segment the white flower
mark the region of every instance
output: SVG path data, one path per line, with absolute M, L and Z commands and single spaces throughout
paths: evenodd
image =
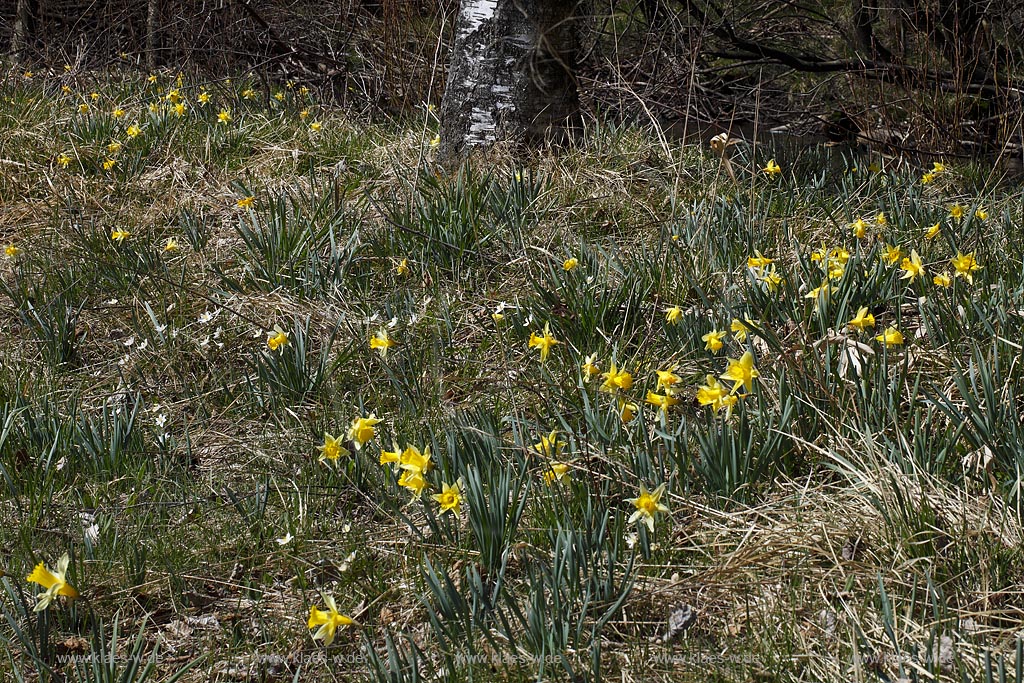
M 293 538 L 292 534 L 289 532 L 283 537 L 275 539 L 277 544 L 283 546 L 291 542 Z

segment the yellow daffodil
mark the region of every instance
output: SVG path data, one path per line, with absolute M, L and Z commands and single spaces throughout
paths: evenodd
M 937 237 L 940 233 L 941 227 L 941 223 L 937 222 L 926 229 L 925 235 L 925 239 L 932 240 Z
M 975 217 L 983 221 L 988 218 L 988 212 L 982 208 L 978 208 L 975 212 Z
M 903 252 L 899 246 L 891 246 L 887 244 L 884 245 L 881 257 L 886 264 L 890 266 L 894 265 L 900 262 L 903 257 Z
M 125 116 L 125 111 L 120 108 L 115 108 L 112 112 L 112 117 L 116 119 Z
M 973 273 L 981 269 L 981 266 L 977 263 L 974 252 L 963 254 L 958 250 L 957 255 L 950 262 L 955 271 L 953 276 L 965 279 L 971 284 L 973 284 Z
M 579 263 L 577 258 L 573 257 L 566 259 L 563 263 L 563 270 L 567 272 L 573 270 L 578 267 Z
M 271 351 L 275 351 L 289 344 L 289 338 L 287 333 L 283 331 L 279 325 L 275 325 L 274 330 L 267 332 L 267 345 Z
M 410 490 L 415 498 L 419 498 L 427 487 L 427 483 L 422 474 L 410 471 L 403 471 L 398 480 L 398 485 Z
M 666 490 L 664 482 L 652 491 L 648 492 L 642 483 L 640 487 L 640 494 L 635 498 L 626 500 L 636 508 L 628 521 L 629 525 L 638 521 L 644 522 L 650 531 L 654 531 L 655 516 L 659 513 L 669 513 L 670 509 L 659 501 Z
M 369 340 L 369 347 L 378 351 L 381 358 L 386 358 L 389 349 L 397 344 L 396 340 L 391 339 L 386 328 L 381 326 L 377 331 Z
M 758 281 L 766 288 L 768 292 L 773 293 L 777 291 L 784 281 L 784 278 L 778 274 L 774 266 L 771 266 L 758 272 L 757 277 Z
M 916 250 L 912 249 L 910 256 L 903 259 L 900 266 L 904 273 L 900 279 L 906 279 L 912 282 L 917 278 L 924 275 L 925 269 Z
M 541 435 L 541 441 L 533 445 L 533 450 L 549 459 L 558 457 L 562 448 L 566 447 L 566 442 L 558 440 L 558 430 L 553 430 L 547 435 Z
M 719 412 L 724 408 L 726 411 L 726 419 L 730 418 L 733 407 L 737 404 L 738 396 L 729 393 L 727 388 L 723 385 L 712 375 L 706 375 L 706 384 L 699 387 L 696 396 L 697 400 L 701 405 L 710 406 L 715 413 Z
M 63 153 L 58 156 L 56 160 L 58 165 L 62 168 L 67 168 L 72 160 L 72 157 L 65 153 Z
M 628 391 L 632 386 L 633 379 L 631 373 L 618 369 L 614 360 L 611 364 L 608 372 L 602 374 L 604 381 L 600 388 L 601 391 L 610 392 L 614 392 L 621 389 Z
M 568 463 L 554 461 L 549 463 L 547 468 L 542 475 L 545 483 L 550 486 L 556 481 L 562 481 L 568 474 L 570 467 Z
M 950 216 L 956 220 L 962 220 L 965 214 L 965 210 L 963 206 L 957 203 L 952 205 L 949 210 L 950 212 Z
M 782 170 L 775 161 L 774 159 L 771 159 L 762 170 L 767 174 L 772 177 L 774 177 L 781 174 Z
M 403 450 L 394 442 L 392 451 L 381 450 L 379 461 L 381 465 L 392 464 L 397 471 Z
M 313 122 L 309 127 L 312 132 L 317 133 L 315 132 L 320 132 L 322 128 L 322 124 L 319 122 Z
M 415 446 L 409 445 L 402 451 L 399 461 L 399 468 L 407 472 L 422 475 L 429 471 L 433 466 L 431 456 L 430 447 L 426 446 L 422 452 Z
M 680 402 L 679 399 L 667 393 L 663 395 L 648 391 L 646 397 L 645 402 L 658 408 L 662 412 L 667 412 L 668 409 L 676 405 Z
M 665 393 L 670 395 L 674 394 L 676 388 L 682 381 L 680 377 L 674 373 L 675 367 L 668 370 L 656 370 L 657 380 L 656 385 L 658 389 L 663 389 Z
M 620 396 L 618 399 L 618 410 L 621 421 L 625 423 L 631 422 L 635 417 L 638 407 L 635 403 L 630 402 Z
M 754 366 L 754 360 L 753 355 L 750 351 L 746 351 L 739 360 L 728 359 L 728 365 L 725 373 L 721 375 L 721 379 L 734 382 L 731 393 L 735 393 L 741 386 L 748 394 L 752 389 L 753 380 L 759 377 L 759 372 Z
M 218 123 L 226 124 L 233 120 L 229 109 L 223 109 L 217 114 Z
M 179 243 L 172 237 L 167 239 L 163 248 L 163 252 L 175 252 L 179 250 Z
M 812 300 L 814 303 L 814 310 L 817 311 L 822 302 L 828 300 L 833 290 L 833 286 L 827 282 L 811 290 L 806 295 L 805 293 L 804 298 Z
M 308 118 L 309 114 L 309 113 L 308 109 L 304 109 L 299 112 L 299 116 L 300 120 L 304 121 Z
M 877 225 L 882 226 L 887 225 L 888 221 L 887 216 L 885 212 L 879 212 L 876 216 L 875 221 Z
M 322 640 L 325 646 L 330 646 L 334 641 L 337 629 L 356 624 L 354 620 L 339 613 L 334 598 L 327 595 L 321 595 L 328 609 L 322 611 L 311 605 L 307 626 L 310 629 L 319 628 L 311 637 L 315 640 Z
M 760 269 L 774 262 L 774 259 L 763 256 L 759 251 L 755 250 L 755 256 L 749 257 L 747 262 L 748 268 L 755 269 Z
M 142 133 L 141 129 L 138 125 L 132 124 L 125 131 L 128 138 L 133 139 L 137 137 Z
M 539 349 L 540 355 L 540 360 L 543 364 L 548 358 L 551 348 L 560 343 L 551 333 L 549 327 L 549 323 L 545 323 L 542 334 L 538 335 L 536 332 L 532 332 L 528 342 L 528 348 L 535 348 Z
M 861 307 L 854 318 L 847 322 L 848 325 L 861 331 L 863 331 L 868 328 L 873 328 L 875 324 L 875 320 L 873 314 L 869 313 L 867 307 Z
M 883 343 L 886 347 L 902 345 L 904 342 L 904 338 L 901 332 L 895 328 L 890 326 L 880 335 L 876 336 L 876 340 Z
M 462 497 L 459 481 L 451 485 L 442 482 L 442 490 L 439 494 L 434 494 L 430 497 L 438 503 L 442 512 L 451 512 L 457 516 L 459 516 Z
M 197 100 L 202 106 L 210 102 L 210 96 L 208 92 L 203 91 L 198 95 Z
M 348 429 L 347 438 L 354 442 L 356 450 L 360 450 L 365 444 L 374 438 L 375 434 L 375 426 L 382 421 L 376 417 L 371 413 L 368 418 L 360 416 L 353 419 Z
M 248 89 L 243 90 L 241 94 L 243 98 L 248 100 L 253 99 L 256 95 L 255 89 L 250 88 L 246 88 Z
M 677 325 L 682 321 L 683 313 L 679 306 L 673 306 L 665 309 L 665 319 L 668 324 Z
M 41 562 L 35 566 L 31 574 L 26 577 L 26 582 L 35 583 L 46 590 L 37 596 L 37 603 L 33 611 L 38 612 L 45 610 L 58 595 L 62 595 L 72 600 L 78 598 L 79 594 L 67 581 L 66 575 L 70 560 L 68 555 L 64 554 L 58 562 L 56 571 L 51 571 Z
M 856 219 L 850 226 L 853 236 L 858 239 L 862 239 L 867 235 L 868 224 L 861 218 Z
M 350 451 L 344 447 L 340 438 L 336 438 L 325 432 L 323 445 L 317 447 L 321 454 L 319 459 L 321 462 L 330 461 L 335 462 L 341 457 L 350 455 Z
M 408 276 L 411 272 L 408 264 L 408 258 L 403 258 L 395 267 L 395 272 L 397 276 L 402 277 Z
M 723 339 L 727 332 L 723 330 L 714 330 L 702 336 L 701 339 L 705 344 L 705 349 L 713 353 L 716 353 L 723 348 L 724 344 Z M 744 326 L 744 340 L 746 333 L 746 329 Z M 737 321 L 733 321 L 735 326 Z
M 945 171 L 947 169 L 943 163 L 937 161 L 933 163 L 933 167 L 932 172 L 937 174 Z
M 82 114 L 87 114 L 89 111 L 89 105 L 86 103 L 81 103 L 78 107 L 79 112 Z
M 174 112 L 177 117 L 181 117 L 185 114 L 186 110 L 186 105 L 183 103 L 177 103 L 173 109 Z
M 241 198 L 236 201 L 236 207 L 244 209 L 248 209 L 253 207 L 255 201 L 255 197 L 251 195 Z
M 706 376 L 706 384 L 699 387 L 697 391 L 696 398 L 701 405 L 714 405 L 720 398 L 728 393 L 727 388 L 718 381 L 714 376 L 710 374 Z
M 600 374 L 600 370 L 596 362 L 597 353 L 593 353 L 586 357 L 583 364 L 581 364 L 581 371 L 584 382 L 588 382 L 595 376 Z
M 285 96 L 283 92 L 278 92 L 274 94 L 274 99 L 280 102 L 284 100 Z
M 947 271 L 942 273 L 938 274 L 933 277 L 933 284 L 940 287 L 945 288 L 952 286 L 952 279 Z
M 6 257 L 11 258 L 15 258 L 21 254 L 23 250 L 13 244 L 9 244 L 4 249 L 4 253 Z
M 830 262 L 845 265 L 851 257 L 851 253 L 844 247 L 835 247 L 829 253 L 828 258 Z
M 732 319 L 730 329 L 739 343 L 745 343 L 749 332 L 754 330 L 744 322 L 738 319 Z M 746 321 L 753 324 L 758 321 Z
M 129 231 L 121 229 L 112 229 L 110 237 L 112 241 L 122 243 L 132 235 Z
M 102 168 L 107 171 L 111 170 L 116 164 L 116 160 L 108 158 L 102 162 Z
M 108 144 L 107 146 L 107 150 L 109 154 L 115 154 L 120 151 L 122 147 L 121 143 L 115 141 Z
M 927 172 L 922 175 L 921 180 L 921 184 L 931 184 L 935 179 L 937 175 L 933 172 Z

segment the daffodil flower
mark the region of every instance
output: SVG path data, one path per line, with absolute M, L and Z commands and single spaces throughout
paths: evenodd
M 563 270 L 567 272 L 573 270 L 578 267 L 579 263 L 577 258 L 573 257 L 566 259 L 563 263 Z
M 678 306 L 673 306 L 665 309 L 665 319 L 668 324 L 676 325 L 680 323 L 682 319 L 682 309 Z
M 602 374 L 604 381 L 599 390 L 606 392 L 615 392 L 618 390 L 629 390 L 632 386 L 633 379 L 631 373 L 618 369 L 614 360 L 611 364 L 608 372 Z
M 376 417 L 372 413 L 367 417 L 358 416 L 352 420 L 346 437 L 354 443 L 356 450 L 360 450 L 365 444 L 374 438 L 375 434 L 375 426 L 382 421 Z
M 35 583 L 44 588 L 45 592 L 38 595 L 34 612 L 40 612 L 48 608 L 51 603 L 59 594 L 73 600 L 79 597 L 78 592 L 67 582 L 66 575 L 70 560 L 68 554 L 65 553 L 58 562 L 56 571 L 51 571 L 41 562 L 36 565 L 32 573 L 26 577 L 26 582 Z
M 646 397 L 645 402 L 658 408 L 660 412 L 666 413 L 669 408 L 671 408 L 679 403 L 679 399 L 667 393 L 663 395 L 648 391 Z
M 323 445 L 317 447 L 321 454 L 320 461 L 323 462 L 328 460 L 333 462 L 344 456 L 347 456 L 351 453 L 344 447 L 340 438 L 336 438 L 325 432 Z
M 595 376 L 600 374 L 600 370 L 596 362 L 597 354 L 593 353 L 586 357 L 583 364 L 581 364 L 581 371 L 584 382 L 588 382 Z
M 536 332 L 532 332 L 528 344 L 528 348 L 537 348 L 540 352 L 540 359 L 542 363 L 546 362 L 552 347 L 560 343 L 551 333 L 549 327 L 549 323 L 545 323 L 542 334 L 538 335 Z
M 782 170 L 775 161 L 774 159 L 771 159 L 762 170 L 767 174 L 772 177 L 774 177 L 781 174 Z
M 337 629 L 357 624 L 354 620 L 339 613 L 334 598 L 328 595 L 321 595 L 328 610 L 319 610 L 315 606 L 311 606 L 307 625 L 308 629 L 319 628 L 311 637 L 315 640 L 323 640 L 325 646 L 329 646 L 333 643 Z
M 369 347 L 378 351 L 381 358 L 385 358 L 389 349 L 397 344 L 396 340 L 391 339 L 386 328 L 382 326 L 369 340 Z
M 541 441 L 533 445 L 533 449 L 540 454 L 550 459 L 557 458 L 560 453 L 562 448 L 566 446 L 566 442 L 557 439 L 558 431 L 553 429 L 548 435 L 541 435 Z
M 278 349 L 288 345 L 289 339 L 287 333 L 282 330 L 279 325 L 275 325 L 274 329 L 267 333 L 267 345 L 271 351 L 277 351 Z
M 861 218 L 856 219 L 850 226 L 853 236 L 858 239 L 863 239 L 867 233 L 868 224 Z
M 460 488 L 460 481 L 450 485 L 446 483 L 442 483 L 442 490 L 439 494 L 434 494 L 430 497 L 438 503 L 442 512 L 451 512 L 458 516 L 462 500 L 462 496 Z
M 754 366 L 754 360 L 753 355 L 750 351 L 746 351 L 739 360 L 728 359 L 729 364 L 726 371 L 721 378 L 735 383 L 730 393 L 735 393 L 741 386 L 748 394 L 752 389 L 752 384 L 753 380 L 759 377 L 759 372 Z
M 904 342 L 904 338 L 901 332 L 895 328 L 890 326 L 880 335 L 876 336 L 876 340 L 883 343 L 886 347 L 902 345 Z
M 665 393 L 670 395 L 674 394 L 677 385 L 681 383 L 681 378 L 673 372 L 676 368 L 674 367 L 668 370 L 656 370 L 657 380 L 657 388 L 664 389 Z
M 964 254 L 958 251 L 956 256 L 950 262 L 955 271 L 954 276 L 965 279 L 971 284 L 973 284 L 973 273 L 981 269 L 981 266 L 977 263 L 974 252 Z
M 705 342 L 705 349 L 713 353 L 716 353 L 724 347 L 723 339 L 727 332 L 723 330 L 712 330 L 712 331 L 702 336 L 701 340 Z M 746 329 L 744 325 L 744 339 L 746 334 Z
M 900 266 L 904 273 L 900 279 L 906 279 L 912 282 L 917 278 L 921 276 L 925 273 L 925 269 L 916 250 L 912 249 L 910 256 L 903 259 Z
M 556 481 L 560 481 L 566 477 L 571 466 L 567 463 L 553 461 L 548 464 L 548 468 L 543 472 L 543 478 L 546 484 L 550 486 Z
M 873 314 L 869 313 L 867 307 L 861 307 L 854 318 L 847 323 L 849 326 L 857 329 L 863 331 L 868 328 L 874 327 L 875 321 Z
M 941 226 L 941 222 L 937 222 L 927 228 L 924 237 L 928 240 L 932 240 L 940 234 Z
M 669 513 L 670 509 L 659 501 L 666 490 L 664 482 L 652 491 L 648 492 L 642 483 L 640 487 L 640 494 L 635 498 L 626 500 L 636 508 L 628 521 L 629 525 L 638 521 L 644 522 L 650 531 L 654 531 L 655 516 L 659 513 Z

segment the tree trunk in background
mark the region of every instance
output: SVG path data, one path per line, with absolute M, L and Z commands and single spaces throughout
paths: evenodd
M 145 47 L 147 68 L 151 71 L 155 70 L 157 62 L 159 11 L 159 0 L 148 0 L 147 7 L 146 38 L 146 43 Z
M 17 0 L 16 7 L 16 12 L 11 41 L 11 53 L 13 58 L 19 62 L 25 59 L 28 47 L 34 33 L 34 17 L 37 4 L 35 0 Z
M 487 147 L 498 142 L 510 142 L 516 145 L 535 145 L 546 140 L 562 141 L 578 116 L 578 98 L 574 74 L 576 41 L 572 15 L 578 0 L 461 0 L 456 32 L 440 114 L 440 159 L 445 163 L 462 158 L 473 148 Z

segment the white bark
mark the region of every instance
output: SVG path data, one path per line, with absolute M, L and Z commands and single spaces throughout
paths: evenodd
M 574 0 L 462 0 L 446 87 L 441 110 L 441 157 L 448 160 L 463 156 L 469 149 L 488 146 L 499 141 L 530 143 L 561 134 L 577 112 L 578 105 L 572 71 L 575 41 L 571 18 Z

